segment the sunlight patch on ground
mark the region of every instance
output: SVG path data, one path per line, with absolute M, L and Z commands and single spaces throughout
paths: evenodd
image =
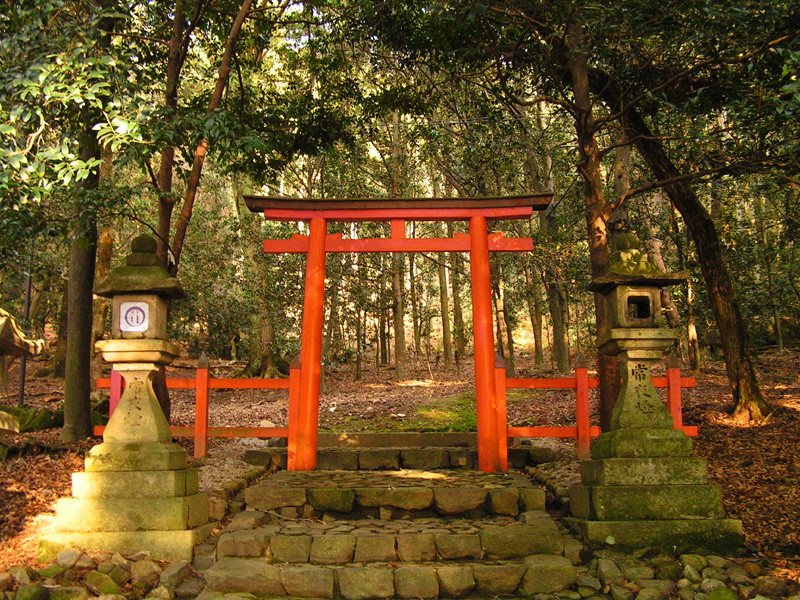
M 453 420 L 453 411 L 444 410 L 438 409 L 422 409 L 418 411 L 418 415 L 424 418 L 437 421 Z
M 366 383 L 362 385 L 363 388 L 372 389 L 384 389 L 391 386 L 404 387 L 413 387 L 436 388 L 459 386 L 468 385 L 470 382 L 466 380 L 454 380 L 442 381 L 430 379 L 422 380 L 405 380 L 398 382 L 386 382 Z
M 395 383 L 395 385 L 402 387 L 445 387 L 457 385 L 464 385 L 468 383 L 467 381 L 440 381 L 428 379 L 423 380 L 406 380 Z
M 403 471 L 389 472 L 389 476 L 405 479 L 439 480 L 444 480 L 449 479 L 449 476 L 440 472 L 405 470 Z

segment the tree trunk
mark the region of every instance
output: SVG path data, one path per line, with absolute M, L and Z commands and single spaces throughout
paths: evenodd
M 102 371 L 103 361 L 100 352 L 95 351 L 95 342 L 103 337 L 111 299 L 103 297 L 97 297 L 94 302 L 94 313 L 92 327 L 92 334 L 90 346 L 92 352 L 90 380 L 93 388 Z M 106 277 L 110 270 L 114 239 L 112 226 L 106 226 L 101 232 L 98 240 L 95 276 L 95 281 L 100 281 Z
M 157 254 L 163 268 L 169 269 L 169 256 L 168 258 L 171 219 L 176 198 L 172 195 L 175 154 L 175 147 L 169 146 L 162 150 L 159 170 L 156 179 L 158 191 Z M 181 69 L 186 57 L 187 50 L 183 49 L 184 29 L 186 25 L 185 6 L 183 2 L 176 2 L 173 18 L 173 24 L 169 44 L 167 59 L 167 72 L 164 101 L 166 109 L 164 113 L 165 126 L 171 123 L 177 111 L 178 101 L 178 93 Z
M 417 279 L 415 271 L 415 253 L 409 253 L 409 280 L 412 322 L 414 341 L 414 348 L 415 352 L 419 352 L 421 347 L 421 325 L 420 321 L 421 317 L 420 307 L 420 303 L 416 281 Z
M 780 315 L 776 298 L 777 294 L 774 288 L 774 278 L 772 266 L 773 257 L 769 245 L 765 221 L 766 217 L 765 204 L 763 195 L 759 195 L 756 204 L 756 219 L 757 221 L 764 265 L 767 277 L 768 290 L 772 311 L 774 332 L 776 344 L 776 348 L 779 353 L 783 353 L 784 349 Z
M 334 335 L 339 325 L 339 282 L 334 278 L 331 293 L 330 310 L 322 346 L 321 384 L 321 393 L 324 392 L 327 372 L 332 361 L 331 356 Z
M 394 381 L 401 381 L 405 379 L 406 373 L 406 362 L 405 339 L 403 295 L 402 283 L 403 279 L 403 253 L 393 253 L 392 289 L 393 291 L 393 325 L 395 340 L 394 348 L 395 362 L 395 366 Z
M 550 261 L 545 261 L 543 278 L 545 281 L 545 285 L 552 330 L 551 352 L 556 372 L 561 373 L 566 373 L 570 371 L 566 300 L 560 271 L 556 269 Z M 544 241 L 552 240 L 556 231 L 556 221 L 553 213 L 549 210 L 539 213 L 540 231 Z
M 497 321 L 497 345 L 501 355 L 505 359 L 506 365 L 506 372 L 509 377 L 513 377 L 515 373 L 513 338 L 513 333 L 509 327 L 510 319 L 507 313 L 508 307 L 506 301 L 505 285 L 503 277 L 503 271 L 501 265 L 497 264 L 492 266 L 492 275 L 493 293 L 495 304 L 495 313 Z
M 77 441 L 92 436 L 91 409 L 91 352 L 93 309 L 92 305 L 96 255 L 97 233 L 96 212 L 91 203 L 78 199 L 73 216 L 75 221 L 70 236 L 70 252 L 68 292 L 67 339 L 64 396 L 64 425 L 60 438 L 65 441 Z M 101 150 L 91 126 L 94 122 L 87 113 L 83 118 L 87 126 L 79 142 L 80 159 L 86 162 L 101 158 Z M 99 182 L 99 173 L 95 171 L 78 185 L 86 195 L 96 188 Z
M 659 269 L 665 273 L 667 270 L 661 250 L 662 244 L 659 233 L 656 228 L 649 214 L 644 217 L 649 233 L 649 238 L 645 244 L 650 261 Z M 676 329 L 680 328 L 680 313 L 672 297 L 671 290 L 667 287 L 663 287 L 660 293 L 661 303 L 668 323 L 671 328 Z M 662 206 L 663 202 L 662 196 L 659 189 L 654 195 L 653 200 L 654 207 Z
M 365 345 L 362 343 L 363 331 L 366 325 L 362 326 L 362 311 L 358 306 L 356 309 L 356 361 L 355 368 L 356 366 L 355 377 L 356 381 L 361 380 L 362 372 L 362 349 Z M 365 311 L 364 317 L 366 317 L 366 313 Z
M 740 422 L 761 421 L 772 411 L 761 393 L 747 343 L 745 329 L 735 292 L 724 260 L 718 235 L 711 216 L 697 197 L 688 180 L 682 180 L 664 186 L 667 195 L 680 213 L 694 241 L 698 259 L 707 288 L 710 303 L 719 329 L 728 377 L 732 388 L 735 404 L 734 419 Z M 626 125 L 630 129 L 637 148 L 656 178 L 660 180 L 669 180 L 679 176 L 680 172 L 667 155 L 659 139 L 652 134 L 644 121 L 636 111 L 630 110 L 626 115 Z
M 208 141 L 204 136 L 196 146 L 191 170 L 187 180 L 184 200 L 180 215 L 175 229 L 175 233 L 171 246 L 174 262 L 170 266 L 169 273 L 176 276 L 182 252 L 186 234 L 193 210 L 208 149 Z M 250 14 L 252 0 L 243 0 L 226 39 L 224 51 L 217 74 L 215 86 L 206 114 L 210 114 L 220 106 L 229 78 L 236 42 L 240 33 L 245 20 Z
M 570 368 L 569 359 L 569 330 L 567 326 L 567 310 L 561 271 L 550 261 L 545 261 L 544 268 L 544 281 L 553 333 L 553 338 L 550 350 L 557 373 L 568 373 Z M 554 239 L 558 233 L 558 225 L 553 207 L 539 213 L 539 231 L 545 244 Z M 553 177 L 553 159 L 549 152 L 545 157 L 545 172 L 541 178 L 544 182 L 544 190 L 553 194 L 556 186 Z M 545 116 L 546 108 L 541 101 L 537 115 L 537 121 L 540 133 L 546 129 Z
M 538 277 L 534 278 L 531 273 L 531 268 L 528 260 L 523 260 L 523 270 L 527 292 L 525 298 L 534 337 L 534 368 L 539 369 L 543 368 L 544 360 L 542 334 L 542 315 L 541 311 L 542 297 L 541 289 L 539 285 Z
M 379 347 L 377 352 L 378 358 L 378 363 L 383 365 L 388 364 L 388 342 L 386 333 L 387 327 L 387 308 L 384 295 L 386 287 L 386 271 L 384 267 L 384 255 L 381 253 L 381 273 L 379 286 L 378 301 L 379 320 L 378 327 Z
M 445 369 L 449 371 L 453 369 L 453 354 L 449 312 L 448 287 L 448 282 L 447 271 L 445 265 L 445 256 L 443 252 L 439 256 L 438 272 L 439 286 L 440 305 L 442 325 L 442 334 L 444 357 L 444 363 Z
M 461 258 L 459 254 L 455 252 L 450 252 L 449 258 L 453 304 L 453 325 L 456 348 L 455 360 L 457 365 L 460 359 L 464 357 L 466 352 L 466 341 L 465 330 L 461 300 L 461 285 L 460 281 L 461 271 Z M 452 223 L 447 223 L 447 232 L 449 237 L 453 236 L 454 231 Z
M 595 138 L 596 126 L 592 114 L 592 102 L 590 94 L 588 63 L 588 43 L 580 25 L 574 23 L 569 26 L 568 37 L 569 48 L 568 61 L 574 99 L 575 123 L 580 161 L 578 170 L 584 181 L 585 205 L 585 219 L 587 227 L 591 270 L 592 277 L 596 278 L 606 273 L 609 265 L 609 254 L 607 242 L 607 223 L 611 216 L 611 209 L 604 196 L 601 172 L 602 157 Z M 620 373 L 616 358 L 603 353 L 598 353 L 598 366 L 600 401 L 599 411 L 601 427 L 605 432 L 609 429 L 614 405 L 620 389 Z M 595 292 L 594 298 L 597 334 L 600 338 L 610 330 L 605 297 Z
M 64 281 L 62 290 L 61 301 L 59 305 L 56 324 L 57 334 L 56 350 L 53 358 L 52 367 L 52 376 L 59 378 L 64 378 L 66 367 L 67 343 L 68 315 L 68 307 L 69 299 L 68 286 L 68 281 Z
M 694 293 L 690 279 L 687 283 L 687 310 L 688 308 L 687 325 L 688 353 L 691 371 L 695 374 L 699 373 L 701 364 L 701 358 L 700 347 L 693 307 L 694 303 Z

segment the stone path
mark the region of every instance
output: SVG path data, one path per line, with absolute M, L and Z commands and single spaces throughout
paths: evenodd
M 205 568 L 206 595 L 248 593 L 258 595 L 365 600 L 371 598 L 491 597 L 519 593 L 528 595 L 560 591 L 574 585 L 582 545 L 565 534 L 545 510 L 545 492 L 520 474 L 489 474 L 473 471 L 320 471 L 301 473 L 280 472 L 244 491 L 245 510 L 237 514 L 215 542 L 199 548 L 194 567 Z
M 130 557 L 65 549 L 55 563 L 39 568 L 19 567 L 0 574 L 0 600 L 130 600 L 151 599 L 250 600 L 257 598 L 323 598 L 340 600 L 524 597 L 536 600 L 710 600 L 779 599 L 800 600 L 800 583 L 771 576 L 762 557 L 738 559 L 692 554 L 644 559 L 598 551 L 591 554 L 544 510 L 544 493 L 524 476 L 461 471 L 336 472 L 276 473 L 247 488 L 244 479 L 229 487 L 232 497 L 226 504 L 234 513 L 211 539 L 196 548 L 194 561 L 159 565 L 144 555 Z

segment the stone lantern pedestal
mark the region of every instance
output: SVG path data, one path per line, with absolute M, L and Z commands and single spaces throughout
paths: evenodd
M 611 332 L 597 340 L 600 351 L 617 357 L 622 375 L 622 386 L 612 414 L 610 430 L 601 434 L 591 446 L 591 460 L 581 462 L 581 484 L 570 489 L 570 524 L 590 547 L 629 550 L 653 547 L 668 551 L 693 549 L 737 550 L 744 542 L 741 522 L 724 518 L 720 487 L 708 483 L 705 458 L 692 456 L 692 440 L 681 431 L 673 429 L 673 418 L 652 385 L 650 370 L 679 335 L 661 325 L 660 287 L 683 281 L 685 274 L 670 275 L 657 271 L 638 249 L 638 240 L 630 236 L 623 239 L 624 249 L 616 255 L 609 274 L 594 281 L 589 290 L 605 294 L 609 301 L 612 325 Z
M 113 339 L 97 342 L 97 347 L 126 381 L 125 391 L 104 432 L 102 443 L 92 448 L 86 455 L 85 471 L 72 474 L 72 497 L 58 500 L 54 532 L 40 540 L 40 560 L 50 560 L 64 547 L 134 554 L 143 551 L 160 560 L 191 560 L 194 546 L 210 534 L 216 524 L 208 522 L 207 496 L 198 492 L 198 470 L 189 468 L 186 451 L 173 443 L 169 424 L 160 406 L 153 387 L 153 379 L 163 365 L 170 364 L 179 354 L 179 347 L 163 339 L 166 328 L 166 306 L 161 297 L 182 297 L 183 292 L 175 279 L 155 264 L 155 240 L 140 237 L 134 240 L 127 267 L 114 270 L 95 292 L 114 297 Z

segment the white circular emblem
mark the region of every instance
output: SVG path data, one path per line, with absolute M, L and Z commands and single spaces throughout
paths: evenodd
M 125 332 L 143 332 L 148 329 L 149 313 L 149 305 L 145 302 L 122 302 L 120 305 L 120 331 Z

